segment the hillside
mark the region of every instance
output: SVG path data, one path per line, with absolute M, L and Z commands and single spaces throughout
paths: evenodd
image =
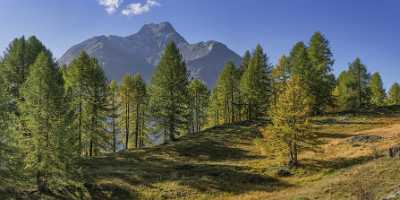
M 128 197 L 142 199 L 208 199 L 212 198 L 225 199 L 294 199 L 298 197 L 308 197 L 312 199 L 349 199 L 353 192 L 352 185 L 360 176 L 367 175 L 369 181 L 379 181 L 380 185 L 376 194 L 385 195 L 400 185 L 395 181 L 400 179 L 400 160 L 394 160 L 384 157 L 374 158 L 375 153 L 381 155 L 390 146 L 400 141 L 400 119 L 397 114 L 381 116 L 377 114 L 356 115 L 348 114 L 328 116 L 316 118 L 314 122 L 314 130 L 324 139 L 320 149 L 317 153 L 305 152 L 301 155 L 302 166 L 293 172 L 294 176 L 286 178 L 276 177 L 276 171 L 282 164 L 283 160 L 275 151 L 266 149 L 264 144 L 269 136 L 268 128 L 263 130 L 263 124 L 244 124 L 211 128 L 197 135 L 185 137 L 177 143 L 151 148 L 110 155 L 85 162 L 87 175 L 97 188 L 93 193 L 97 199 L 117 198 L 124 199 Z M 385 138 L 379 142 L 352 144 L 347 141 L 354 135 L 377 135 Z
M 246 123 L 214 127 L 197 134 L 180 138 L 178 142 L 139 150 L 132 150 L 115 154 L 111 154 L 83 161 L 83 169 L 86 181 L 85 185 L 89 190 L 93 199 L 246 199 L 355 199 L 359 188 L 363 188 L 375 195 L 375 199 L 380 199 L 395 191 L 399 191 L 400 167 L 400 160 L 388 158 L 386 152 L 389 147 L 400 142 L 400 114 L 392 112 L 388 113 L 386 109 L 384 114 L 379 112 L 360 114 L 351 114 L 329 115 L 312 119 L 315 133 L 322 138 L 320 148 L 315 152 L 303 152 L 300 156 L 302 165 L 295 170 L 291 170 L 292 176 L 282 177 L 276 175 L 277 170 L 283 165 L 285 158 L 279 155 L 279 148 L 265 144 L 271 137 L 268 126 L 262 123 Z M 384 137 L 375 141 L 358 141 L 352 138 L 358 135 L 372 135 Z M 379 187 L 374 186 L 379 183 Z

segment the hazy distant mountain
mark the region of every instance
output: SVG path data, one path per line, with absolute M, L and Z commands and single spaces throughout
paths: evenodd
M 159 24 L 146 24 L 136 33 L 127 37 L 111 36 L 100 36 L 94 37 L 72 47 L 57 61 L 62 64 L 69 64 L 84 49 L 88 54 L 97 58 L 103 67 L 109 79 L 120 80 L 124 74 L 139 72 L 146 80 L 150 80 L 152 72 L 159 61 L 161 55 L 166 45 L 170 41 L 175 42 L 179 48 L 187 64 L 189 70 L 192 76 L 205 81 L 209 87 L 213 86 L 217 78 L 218 73 L 222 70 L 224 64 L 228 61 L 232 61 L 239 65 L 241 57 L 231 50 L 225 45 L 216 41 L 210 41 L 193 44 L 189 44 L 173 27 L 169 22 L 163 22 Z

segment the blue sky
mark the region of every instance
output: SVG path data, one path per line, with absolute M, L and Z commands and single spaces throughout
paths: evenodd
M 400 0 L 394 0 L 283 0 L 122 0 L 93 0 L 0 0 L 0 48 L 3 52 L 10 41 L 17 36 L 26 35 L 36 35 L 51 49 L 56 57 L 60 57 L 69 47 L 95 35 L 118 35 L 123 36 L 133 34 L 145 23 L 168 21 L 191 43 L 208 40 L 219 40 L 241 55 L 246 49 L 253 49 L 258 42 L 264 47 L 273 65 L 282 54 L 287 54 L 296 41 L 308 41 L 313 32 L 320 31 L 329 39 L 335 60 L 334 70 L 336 74 L 347 67 L 348 63 L 359 56 L 371 72 L 379 71 L 383 77 L 386 88 L 396 81 L 400 81 Z

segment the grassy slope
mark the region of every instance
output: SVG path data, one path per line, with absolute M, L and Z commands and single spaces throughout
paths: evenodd
M 359 186 L 359 182 L 378 197 L 382 197 L 394 190 L 399 190 L 400 170 L 400 159 L 390 159 L 383 156 L 378 158 L 374 155 L 381 155 L 389 146 L 400 143 L 400 114 L 386 111 L 380 115 L 378 111 L 373 114 L 353 115 L 349 114 L 334 115 L 315 118 L 313 124 L 315 133 L 322 137 L 322 142 L 317 152 L 303 152 L 300 156 L 302 165 L 297 169 L 292 171 L 295 175 L 291 177 L 283 178 L 275 175 L 277 169 L 285 163 L 285 159 L 280 153 L 280 148 L 272 142 L 269 127 L 261 124 L 240 124 L 229 126 L 214 127 L 196 135 L 182 137 L 178 142 L 151 148 L 111 154 L 83 161 L 83 171 L 87 180 L 85 185 L 88 187 L 93 199 L 234 199 L 301 199 L 301 197 L 312 199 L 349 199 L 354 198 L 354 192 Z M 346 140 L 350 137 L 359 134 L 383 135 L 385 139 L 379 142 L 357 145 L 349 144 Z M 1 189 L 5 183 L 5 179 L 0 181 L 0 199 L 7 199 L 1 195 Z
M 305 152 L 300 155 L 302 166 L 294 171 L 295 176 L 284 178 L 275 176 L 276 169 L 281 166 L 284 160 L 278 153 L 277 149 L 265 148 L 265 143 L 269 137 L 269 129 L 254 125 L 236 125 L 212 128 L 197 135 L 182 138 L 176 143 L 148 149 L 137 150 L 100 157 L 84 163 L 86 174 L 91 185 L 92 196 L 98 199 L 192 199 L 295 199 L 301 197 L 306 197 L 312 199 L 348 199 L 353 196 L 358 181 L 368 184 L 379 183 L 379 187 L 370 187 L 377 196 L 382 196 L 393 190 L 400 185 L 395 181 L 400 179 L 400 160 L 393 160 L 383 157 L 377 159 L 374 155 L 378 155 L 392 145 L 400 141 L 400 116 L 387 114 L 382 116 L 376 115 L 353 116 L 349 115 L 319 117 L 315 119 L 314 127 L 317 134 L 324 139 L 318 152 Z M 385 140 L 375 143 L 353 145 L 345 142 L 347 138 L 357 134 L 371 134 L 384 136 Z

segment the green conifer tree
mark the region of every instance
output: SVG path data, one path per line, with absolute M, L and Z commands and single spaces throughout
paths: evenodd
M 135 74 L 133 77 L 133 92 L 133 97 L 132 101 L 134 106 L 133 110 L 135 114 L 133 117 L 135 126 L 135 146 L 136 148 L 140 148 L 143 144 L 144 131 L 145 127 L 143 127 L 145 123 L 145 115 L 147 98 L 147 94 L 146 85 L 140 74 Z
M 119 97 L 121 102 L 120 113 L 120 118 L 121 132 L 125 137 L 125 149 L 129 149 L 129 141 L 130 135 L 133 125 L 133 111 L 132 113 L 133 105 L 133 100 L 132 102 L 133 96 L 134 85 L 133 80 L 133 75 L 128 74 L 123 77 L 120 88 L 119 89 Z
M 246 70 L 241 78 L 240 83 L 240 92 L 243 98 L 244 103 L 247 107 L 247 119 L 252 120 L 256 119 L 261 116 L 265 113 L 269 104 L 270 99 L 272 92 L 272 86 L 271 67 L 268 62 L 268 59 L 261 46 L 258 44 L 252 56 L 250 64 Z
M 290 77 L 290 67 L 288 58 L 284 55 L 280 57 L 280 58 L 277 65 L 273 68 L 272 73 L 272 79 L 273 91 L 272 98 L 273 98 L 271 102 L 272 104 L 276 103 L 277 98 L 278 94 L 284 90 L 287 81 Z
M 120 107 L 120 102 L 118 99 L 118 86 L 117 81 L 113 80 L 109 83 L 108 88 L 108 106 L 109 115 L 108 113 L 109 121 L 109 130 L 112 136 L 112 140 L 111 144 L 112 148 L 112 151 L 115 152 L 117 151 L 117 147 L 119 143 L 118 134 L 119 134 L 118 121 L 119 115 L 118 111 Z
M 29 73 L 29 67 L 35 62 L 36 58 L 41 52 L 45 52 L 51 54 L 46 48 L 36 37 L 32 36 L 27 40 L 23 37 L 14 39 L 9 45 L 4 54 L 3 63 L 1 66 L 0 73 L 4 81 L 4 87 L 6 88 L 6 92 L 10 94 L 13 101 L 16 102 L 20 99 L 19 91 L 22 86 L 26 80 Z
M 332 72 L 332 66 L 334 63 L 332 53 L 329 46 L 329 42 L 319 31 L 313 34 L 308 46 L 307 51 L 309 58 L 310 62 L 313 68 L 312 73 L 313 80 L 311 83 L 311 90 L 315 99 L 315 103 L 313 107 L 313 112 L 318 114 L 323 112 L 328 105 L 332 105 L 333 101 L 332 92 L 335 86 L 335 78 Z
M 107 81 L 104 72 L 97 62 L 96 58 L 91 58 L 87 53 L 83 52 L 76 58 L 72 61 L 68 68 L 64 71 L 64 75 L 66 83 L 65 86 L 70 102 L 69 104 L 74 116 L 73 129 L 76 134 L 76 150 L 79 155 L 93 156 L 106 148 L 105 142 L 109 140 L 106 133 L 107 100 Z
M 249 66 L 251 62 L 251 55 L 250 51 L 247 50 L 243 56 L 241 62 L 239 70 L 240 76 L 244 75 L 243 74 Z
M 63 184 L 63 180 L 67 179 L 68 175 L 67 171 L 69 156 L 68 132 L 66 132 L 65 116 L 66 112 L 63 101 L 64 97 L 64 93 L 62 77 L 55 65 L 51 56 L 44 52 L 37 57 L 35 62 L 31 67 L 30 74 L 20 91 L 25 100 L 20 102 L 18 106 L 22 114 L 21 118 L 25 123 L 26 129 L 23 134 L 29 138 L 23 142 L 26 155 L 25 164 L 26 169 L 35 174 L 37 187 L 40 192 L 49 192 Z
M 208 89 L 206 85 L 201 81 L 197 79 L 195 79 L 191 81 L 188 87 L 190 102 L 189 103 L 190 115 L 189 132 L 193 133 L 200 132 L 204 126 L 206 122 L 208 102 L 210 94 Z
M 304 80 L 297 75 L 293 75 L 287 82 L 284 91 L 278 95 L 276 104 L 273 105 L 271 115 L 273 126 L 273 130 L 276 137 L 281 141 L 286 144 L 289 157 L 289 166 L 298 166 L 298 155 L 301 150 L 305 148 L 311 148 L 315 146 L 316 140 L 309 128 L 308 123 L 309 116 L 312 112 L 313 98 L 307 85 Z
M 351 109 L 352 105 L 351 104 L 352 95 L 352 91 L 349 87 L 350 81 L 349 75 L 348 75 L 347 71 L 342 71 L 338 77 L 336 86 L 333 92 L 333 96 L 335 99 L 335 105 L 338 109 L 339 111 Z
M 361 61 L 358 57 L 349 65 L 348 73 L 347 71 L 349 80 L 348 86 L 350 90 L 350 95 L 351 93 L 352 97 L 350 100 L 352 105 L 357 109 L 368 106 L 368 105 L 370 101 L 370 93 L 368 85 L 369 87 L 370 76 L 368 72 L 367 71 L 366 67 Z
M 369 84 L 369 88 L 371 93 L 371 103 L 376 106 L 382 106 L 384 103 L 385 96 L 385 92 L 380 74 L 377 72 L 372 74 L 371 79 Z
M 155 71 L 152 78 L 150 88 L 150 105 L 152 117 L 160 131 L 165 134 L 165 139 L 175 140 L 176 136 L 184 131 L 187 124 L 186 119 L 188 111 L 188 93 L 187 89 L 188 83 L 188 73 L 186 66 L 177 46 L 171 41 L 167 46 Z
M 212 101 L 217 101 L 210 103 L 214 106 L 218 106 L 218 108 L 213 108 L 218 110 L 219 115 L 218 117 L 218 121 L 223 124 L 227 124 L 235 122 L 238 117 L 237 117 L 240 113 L 237 104 L 239 97 L 239 82 L 238 71 L 235 66 L 233 62 L 229 62 L 225 64 L 225 66 L 220 74 L 215 87 L 213 93 Z
M 388 104 L 391 105 L 399 105 L 400 103 L 400 85 L 398 83 L 394 83 L 390 88 L 388 94 Z

